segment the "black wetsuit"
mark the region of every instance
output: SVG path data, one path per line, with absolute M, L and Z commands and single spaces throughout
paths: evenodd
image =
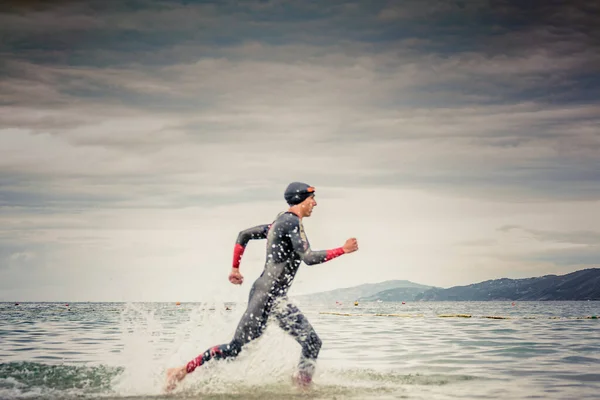
M 261 336 L 266 326 L 269 316 L 274 316 L 282 329 L 292 335 L 303 348 L 299 366 L 301 372 L 311 375 L 322 343 L 312 326 L 298 308 L 289 302 L 286 296 L 301 263 L 310 265 L 323 263 L 344 254 L 343 248 L 338 248 L 330 250 L 312 251 L 309 244 L 299 217 L 289 211 L 280 214 L 272 224 L 257 226 L 240 232 L 236 244 L 240 257 L 248 242 L 255 239 L 267 239 L 265 268 L 250 290 L 248 306 L 239 323 L 232 341 L 226 344 L 212 347 L 188 363 L 186 368 L 188 373 L 209 360 L 236 357 L 241 351 L 244 345 Z

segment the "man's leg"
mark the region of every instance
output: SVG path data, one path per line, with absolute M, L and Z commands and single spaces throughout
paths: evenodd
M 236 328 L 236 332 L 232 341 L 228 343 L 212 347 L 208 349 L 182 367 L 170 369 L 167 373 L 167 390 L 172 390 L 175 386 L 177 382 L 182 380 L 187 374 L 192 372 L 198 367 L 213 359 L 217 360 L 237 357 L 241 351 L 244 345 L 261 336 L 264 330 L 273 303 L 271 297 L 266 293 L 252 293 L 248 306 Z
M 221 359 L 234 358 L 240 353 L 244 344 L 235 338 L 230 343 L 215 346 L 208 349 L 206 351 L 190 361 L 186 365 L 186 373 L 191 373 L 198 367 L 213 359 L 217 360 Z
M 312 381 L 312 377 L 316 366 L 316 362 L 322 343 L 314 329 L 307 319 L 295 305 L 289 303 L 280 305 L 275 313 L 277 319 L 281 328 L 293 336 L 302 347 L 302 351 L 298 367 L 298 383 L 303 384 L 308 384 Z
M 212 359 L 218 360 L 237 357 L 241 351 L 244 345 L 261 336 L 266 326 L 266 322 L 272 305 L 272 301 L 267 293 L 253 293 L 249 300 L 248 306 L 236 328 L 236 332 L 232 341 L 228 343 L 212 347 L 208 349 L 197 357 L 189 362 L 186 366 L 187 373 L 192 372 L 199 366 L 204 364 Z

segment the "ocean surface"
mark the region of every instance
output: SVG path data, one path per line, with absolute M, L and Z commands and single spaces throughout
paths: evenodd
M 291 377 L 300 354 L 300 346 L 275 325 L 269 326 L 262 337 L 248 345 L 236 360 L 207 363 L 188 376 L 177 390 L 168 396 L 163 391 L 165 369 L 183 364 L 211 346 L 229 341 L 246 305 L 191 303 L 21 303 L 0 303 L 0 399 L 78 399 L 82 398 L 115 399 L 358 399 L 600 399 L 600 318 L 600 302 L 424 302 L 420 303 L 380 303 L 311 305 L 298 303 L 324 342 L 312 388 L 302 391 L 291 384 Z

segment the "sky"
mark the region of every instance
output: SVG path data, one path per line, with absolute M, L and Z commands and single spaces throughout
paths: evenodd
M 301 267 L 290 293 L 301 294 L 399 278 L 443 288 L 505 277 L 518 278 L 566 273 L 600 265 L 600 4 L 584 1 L 324 1 L 31 1 L 4 1 L 0 7 L 0 301 L 245 301 L 252 283 L 264 266 L 265 241 L 250 241 L 240 267 L 246 283 L 235 287 L 227 281 L 237 234 L 245 228 L 270 222 L 287 207 L 282 195 L 288 183 L 300 180 L 316 187 L 317 208 L 303 223 L 313 250 L 341 247 L 347 238 L 357 237 L 360 250 L 320 265 Z

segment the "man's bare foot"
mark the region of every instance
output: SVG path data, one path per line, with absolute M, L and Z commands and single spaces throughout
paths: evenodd
M 175 389 L 178 383 L 184 379 L 187 374 L 186 365 L 182 367 L 172 368 L 167 370 L 166 388 L 165 389 L 168 393 Z
M 292 377 L 292 383 L 297 387 L 301 389 L 307 389 L 311 387 L 312 381 L 312 377 L 311 375 L 304 372 L 296 372 Z

